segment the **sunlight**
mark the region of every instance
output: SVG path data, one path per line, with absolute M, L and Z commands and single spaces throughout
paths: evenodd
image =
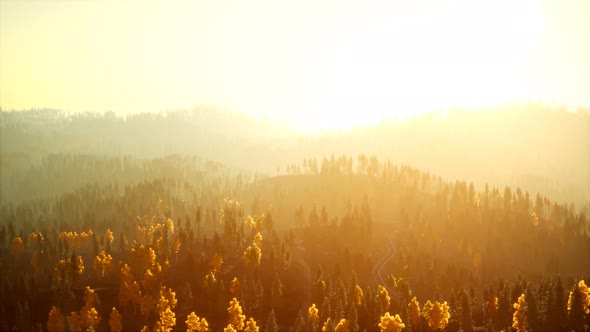
M 12 16 L 2 15 L 0 31 L 0 105 L 5 108 L 53 107 L 71 111 L 112 111 L 123 113 L 189 108 L 199 104 L 214 105 L 266 118 L 283 119 L 299 129 L 312 130 L 374 124 L 381 120 L 414 115 L 427 110 L 457 107 L 483 108 L 514 101 L 531 99 L 577 105 L 589 103 L 590 67 L 585 60 L 590 53 L 587 43 L 565 44 L 569 37 L 581 40 L 587 35 L 585 18 L 573 7 L 535 0 L 507 1 L 462 0 L 438 1 L 303 1 L 295 3 L 281 3 L 262 0 L 246 3 L 227 0 L 216 2 L 190 2 L 175 6 L 153 3 L 142 8 L 142 15 L 135 15 L 139 3 L 130 1 L 121 6 L 91 2 L 75 3 L 71 5 L 24 3 L 2 3 L 2 13 L 11 12 Z M 44 54 L 44 62 L 34 61 L 34 54 Z M 44 29 L 26 29 L 33 22 Z M 109 20 L 107 28 L 100 23 Z
M 391 22 L 386 18 L 380 21 L 373 16 L 355 19 L 355 7 L 335 12 L 334 26 L 324 28 L 312 20 L 302 33 L 302 41 L 289 45 L 291 61 L 297 64 L 290 73 L 281 72 L 279 77 L 267 72 L 274 82 L 283 80 L 284 89 L 297 94 L 289 98 L 296 101 L 298 126 L 306 129 L 339 128 L 377 123 L 380 119 L 412 115 L 427 110 L 455 107 L 487 107 L 529 96 L 527 89 L 528 83 L 522 71 L 531 49 L 543 32 L 543 18 L 539 3 L 535 1 L 521 2 L 517 5 L 509 1 L 473 4 L 469 1 L 457 1 L 433 13 L 425 11 L 418 5 L 414 8 L 406 8 L 413 20 Z M 382 11 L 393 11 L 393 8 L 381 8 Z

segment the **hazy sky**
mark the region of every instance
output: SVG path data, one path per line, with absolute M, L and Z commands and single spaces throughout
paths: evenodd
M 5 109 L 48 107 L 74 111 L 113 111 L 122 113 L 189 108 L 197 104 L 215 104 L 234 110 L 285 118 L 300 127 L 314 128 L 376 122 L 379 118 L 412 113 L 419 110 L 455 106 L 484 106 L 525 97 L 552 102 L 590 105 L 590 0 L 482 0 L 284 1 L 263 0 L 159 1 L 25 0 L 21 1 L 0 0 L 0 105 Z

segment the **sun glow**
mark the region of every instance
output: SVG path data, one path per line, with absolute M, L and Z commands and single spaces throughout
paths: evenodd
M 211 104 L 272 118 L 285 119 L 298 128 L 313 129 L 371 124 L 383 118 L 412 115 L 425 110 L 455 107 L 482 107 L 527 98 L 571 104 L 590 104 L 590 48 L 588 44 L 590 25 L 582 14 L 589 4 L 566 5 L 548 0 L 490 1 L 479 0 L 311 1 L 283 2 L 261 0 L 245 2 L 225 0 L 168 4 L 131 2 L 0 2 L 0 105 L 4 108 L 54 107 L 70 111 L 114 111 L 124 113 L 187 108 L 197 104 Z

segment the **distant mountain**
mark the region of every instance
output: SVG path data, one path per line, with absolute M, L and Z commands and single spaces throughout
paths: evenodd
M 448 179 L 466 179 L 481 187 L 487 182 L 498 187 L 506 185 L 513 187 L 519 186 L 551 196 L 555 200 L 573 202 L 577 205 L 588 205 L 590 201 L 590 114 L 587 109 L 576 112 L 569 112 L 543 104 L 529 104 L 508 106 L 491 110 L 479 111 L 456 110 L 445 114 L 433 112 L 409 119 L 387 121 L 375 126 L 303 134 L 284 124 L 277 124 L 239 113 L 230 113 L 204 106 L 190 110 L 136 114 L 123 117 L 110 113 L 100 114 L 94 113 L 68 114 L 55 110 L 36 110 L 13 112 L 0 112 L 0 168 L 3 179 L 11 175 L 14 170 L 36 164 L 48 153 L 94 154 L 110 156 L 127 155 L 149 158 L 173 154 L 195 155 L 236 167 L 269 174 L 284 173 L 288 165 L 299 162 L 305 158 L 321 158 L 331 155 L 372 155 L 398 163 L 410 165 L 438 174 Z

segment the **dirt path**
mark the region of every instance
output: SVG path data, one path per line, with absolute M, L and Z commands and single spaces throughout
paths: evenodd
M 375 283 L 382 285 L 387 289 L 391 298 L 399 302 L 400 300 L 399 295 L 392 289 L 387 285 L 386 281 L 383 277 L 383 269 L 395 255 L 396 251 L 393 241 L 393 235 L 395 234 L 391 234 L 387 237 L 386 246 L 386 252 L 384 256 L 374 265 L 372 273 Z

